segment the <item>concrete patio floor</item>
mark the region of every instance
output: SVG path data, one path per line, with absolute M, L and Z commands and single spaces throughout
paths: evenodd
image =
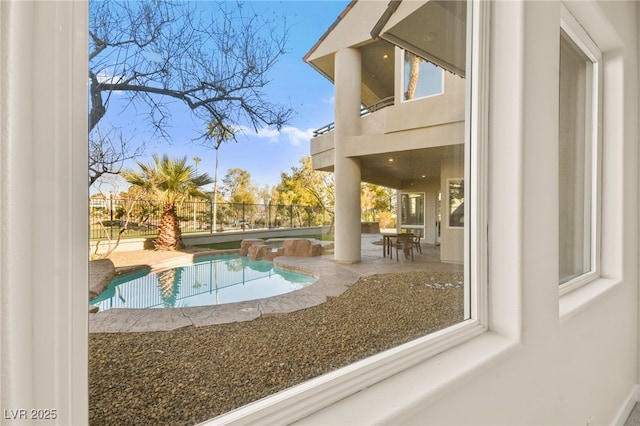
M 164 331 L 191 326 L 205 326 L 240 321 L 249 321 L 265 315 L 271 315 L 291 312 L 320 304 L 326 301 L 328 297 L 339 296 L 362 277 L 377 274 L 419 271 L 462 272 L 463 265 L 443 263 L 439 262 L 439 247 L 423 244 L 421 255 L 414 250 L 414 260 L 408 259 L 401 252 L 399 260 L 393 252 L 393 258 L 383 257 L 382 234 L 362 234 L 361 262 L 353 264 L 344 264 L 334 261 L 332 252 L 319 257 L 277 257 L 273 263 L 280 268 L 304 272 L 315 276 L 319 279 L 310 286 L 282 295 L 257 300 L 219 305 L 181 308 L 147 309 L 113 309 L 90 314 L 89 325 L 89 332 L 137 332 Z

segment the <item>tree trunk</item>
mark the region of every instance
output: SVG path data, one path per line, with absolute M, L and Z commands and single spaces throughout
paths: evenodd
M 418 82 L 420 65 L 421 59 L 416 56 L 411 56 L 410 78 L 406 95 L 406 100 L 410 100 L 414 98 Z
M 159 226 L 159 232 L 155 244 L 156 250 L 163 251 L 177 250 L 184 248 L 184 244 L 182 240 L 180 227 L 174 204 L 172 203 L 167 203 L 163 210 Z
M 217 231 L 217 195 L 218 173 L 218 150 L 220 145 L 220 141 L 218 144 L 218 148 L 216 148 L 215 165 L 214 179 L 213 194 L 213 207 L 212 230 L 211 228 L 212 233 Z

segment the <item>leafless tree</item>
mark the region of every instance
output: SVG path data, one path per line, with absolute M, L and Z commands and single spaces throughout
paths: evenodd
M 284 51 L 287 35 L 286 19 L 270 19 L 255 12 L 249 4 L 222 2 L 212 4 L 210 10 L 200 6 L 204 3 L 166 0 L 124 1 L 106 1 L 92 0 L 90 4 L 89 77 L 89 128 L 90 134 L 105 116 L 115 92 L 128 100 L 127 108 L 143 111 L 154 135 L 168 137 L 166 126 L 170 125 L 171 109 L 177 102 L 189 109 L 201 124 L 202 137 L 206 137 L 207 124 L 216 121 L 232 124 L 247 123 L 257 129 L 264 126 L 274 126 L 278 129 L 290 119 L 293 113 L 291 107 L 275 104 L 266 98 L 264 90 L 269 82 L 268 74 Z M 113 172 L 108 164 L 118 164 L 122 157 L 128 157 L 132 152 L 116 153 L 116 161 L 109 158 L 104 166 L 96 166 L 92 171 Z M 91 162 L 101 162 L 104 158 L 92 158 Z
M 97 125 L 93 132 L 89 132 L 89 186 L 93 185 L 100 177 L 106 174 L 118 174 L 121 170 L 126 160 L 134 159 L 143 153 L 144 149 L 144 145 L 140 144 L 134 144 L 123 136 L 122 132 L 116 129 L 112 129 L 108 132 L 105 132 Z

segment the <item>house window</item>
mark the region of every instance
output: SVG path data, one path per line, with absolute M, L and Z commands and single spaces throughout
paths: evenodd
M 404 51 L 403 72 L 403 99 L 405 101 L 437 95 L 443 93 L 443 73 L 442 69 L 408 51 Z
M 449 218 L 449 227 L 464 227 L 464 179 L 460 178 L 461 179 L 450 179 L 448 182 L 448 192 L 449 206 L 448 210 Z
M 560 40 L 559 118 L 559 281 L 562 291 L 566 291 L 594 278 L 598 273 L 598 258 L 599 166 L 599 139 L 598 135 L 600 103 L 600 53 L 595 45 L 577 22 L 565 11 L 562 22 Z
M 417 225 L 424 226 L 424 193 L 403 193 L 401 196 L 401 226 L 406 225 Z

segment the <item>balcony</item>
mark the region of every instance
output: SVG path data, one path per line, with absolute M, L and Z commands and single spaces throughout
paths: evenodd
M 361 160 L 363 180 L 369 182 L 396 188 L 416 178 L 407 174 L 415 167 L 408 167 L 412 164 L 432 164 L 435 173 L 435 162 L 441 158 L 455 156 L 464 140 L 464 100 L 465 80 L 447 72 L 445 76 L 445 90 L 443 94 L 402 102 L 394 102 L 398 98 L 391 97 L 385 98 L 369 107 L 361 110 L 361 124 L 359 134 L 351 136 L 344 142 L 346 155 Z M 310 144 L 310 149 L 314 168 L 318 170 L 332 172 L 335 160 L 334 155 L 335 137 L 334 122 L 315 131 Z M 388 162 L 391 157 L 395 158 L 395 164 Z
M 372 105 L 368 107 L 362 107 L 360 115 L 363 117 L 386 107 L 394 105 L 394 97 L 392 96 L 381 100 Z M 314 138 L 329 132 L 333 130 L 335 126 L 335 122 L 333 122 L 318 129 L 313 132 L 313 136 Z

